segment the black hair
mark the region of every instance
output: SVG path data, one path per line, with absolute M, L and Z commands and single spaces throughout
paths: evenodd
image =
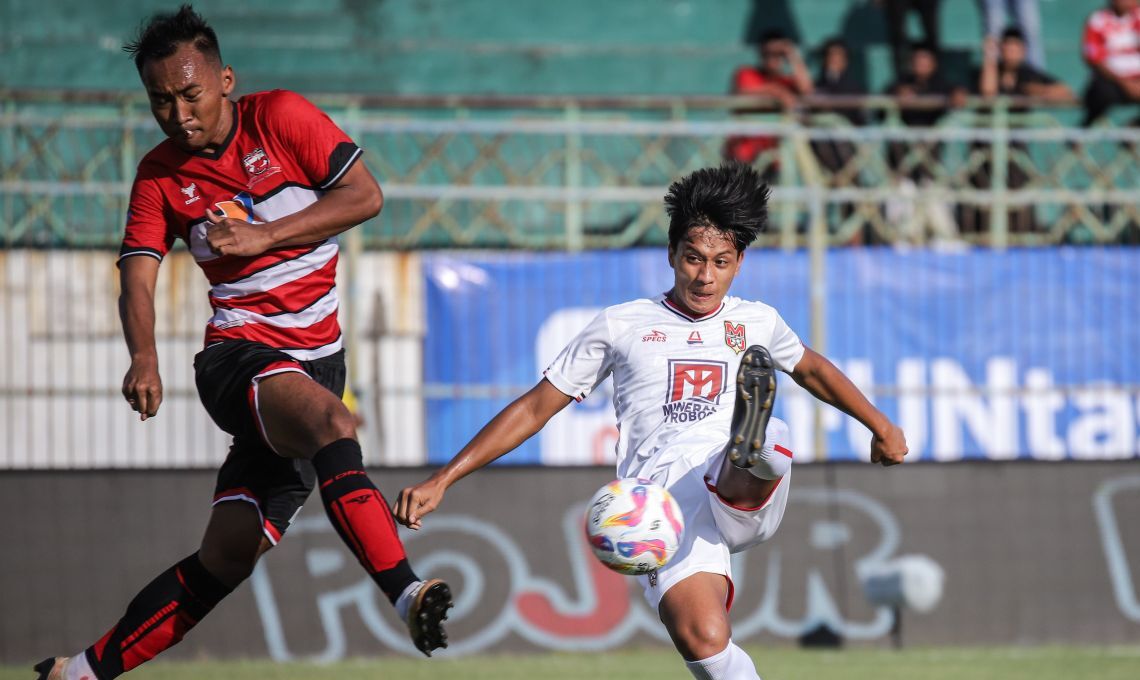
M 939 51 L 934 43 L 930 41 L 920 41 L 912 43 L 911 48 L 912 54 L 921 51 L 928 52 L 937 59 L 939 56 Z
M 176 13 L 156 13 L 140 27 L 136 39 L 123 45 L 123 50 L 134 59 L 136 66 L 140 74 L 147 60 L 165 58 L 171 55 L 183 44 L 190 43 L 201 53 L 221 64 L 221 54 L 216 34 L 206 21 L 196 12 L 190 4 L 183 4 Z
M 1016 39 L 1022 42 L 1026 42 L 1026 36 L 1023 30 L 1018 26 L 1009 26 L 1003 30 L 1000 37 L 1003 42 L 1009 39 Z
M 847 44 L 843 38 L 838 36 L 834 36 L 826 40 L 819 49 L 819 54 L 824 55 L 833 48 L 841 48 L 845 53 L 849 53 L 850 51 Z
M 766 30 L 759 35 L 758 45 L 762 46 L 767 43 L 774 41 L 788 39 L 787 33 L 783 30 L 779 28 L 774 28 Z
M 690 227 L 712 227 L 731 237 L 738 252 L 745 250 L 767 226 L 767 205 L 770 189 L 751 165 L 732 161 L 715 168 L 700 169 L 678 180 L 671 185 L 665 198 L 666 212 L 670 218 L 669 235 L 669 248 L 675 251 Z

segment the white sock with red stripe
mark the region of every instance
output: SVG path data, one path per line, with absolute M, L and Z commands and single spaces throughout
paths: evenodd
M 781 478 L 790 470 L 793 459 L 792 451 L 788 447 L 790 440 L 790 431 L 786 423 L 781 420 L 773 418 L 768 424 L 765 435 L 765 443 L 761 450 L 760 460 L 748 469 L 751 474 L 758 478 L 771 481 Z
M 84 650 L 68 659 L 64 667 L 62 680 L 96 680 L 96 676 L 89 664 Z
M 698 680 L 761 680 L 750 657 L 730 640 L 727 647 L 721 652 L 705 659 L 685 662 L 689 672 Z

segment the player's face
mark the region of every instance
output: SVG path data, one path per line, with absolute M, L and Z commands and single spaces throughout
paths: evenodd
M 675 274 L 675 280 L 671 295 L 672 301 L 692 316 L 704 316 L 718 309 L 742 263 L 743 253 L 737 250 L 734 242 L 726 232 L 710 227 L 694 227 L 689 229 L 676 248 L 669 251 L 670 264 Z
M 163 131 L 179 148 L 192 152 L 215 148 L 223 143 L 232 126 L 232 113 L 227 97 L 233 90 L 235 80 L 230 66 L 223 67 L 189 43 L 184 43 L 168 58 L 145 61 L 141 76 L 148 95 L 152 112 Z

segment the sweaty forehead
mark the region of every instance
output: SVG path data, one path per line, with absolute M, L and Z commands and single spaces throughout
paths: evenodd
M 712 226 L 697 226 L 689 229 L 682 240 L 683 246 L 692 248 L 706 254 L 718 254 L 725 251 L 736 251 L 736 245 L 730 233 Z
M 193 85 L 204 85 L 217 75 L 218 67 L 211 59 L 189 43 L 184 43 L 172 54 L 164 58 L 149 60 L 144 64 L 142 78 L 148 90 L 164 92 L 177 92 Z

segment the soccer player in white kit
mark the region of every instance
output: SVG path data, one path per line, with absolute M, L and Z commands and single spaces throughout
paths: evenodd
M 772 306 L 726 295 L 744 260 L 744 250 L 766 226 L 767 189 L 754 169 L 741 163 L 696 171 L 671 185 L 665 200 L 670 220 L 668 257 L 676 280 L 667 293 L 606 308 L 558 355 L 535 387 L 501 411 L 445 466 L 423 482 L 400 492 L 395 511 L 396 519 L 416 530 L 426 514 L 437 508 L 450 485 L 519 446 L 572 400 L 584 398 L 611 374 L 620 437 L 616 446 L 618 477 L 646 477 L 669 489 L 685 514 L 683 543 L 667 566 L 639 579 L 694 678 L 710 680 L 759 678 L 750 657 L 732 642 L 728 610 L 733 592 L 729 556 L 769 539 L 779 526 L 788 498 L 793 454 L 787 424 L 770 416 L 776 388 L 775 369 L 784 371 L 817 398 L 850 414 L 873 432 L 870 461 L 886 466 L 901 463 L 908 449 L 902 431 L 868 401 L 843 373 L 824 357 L 805 346 Z

